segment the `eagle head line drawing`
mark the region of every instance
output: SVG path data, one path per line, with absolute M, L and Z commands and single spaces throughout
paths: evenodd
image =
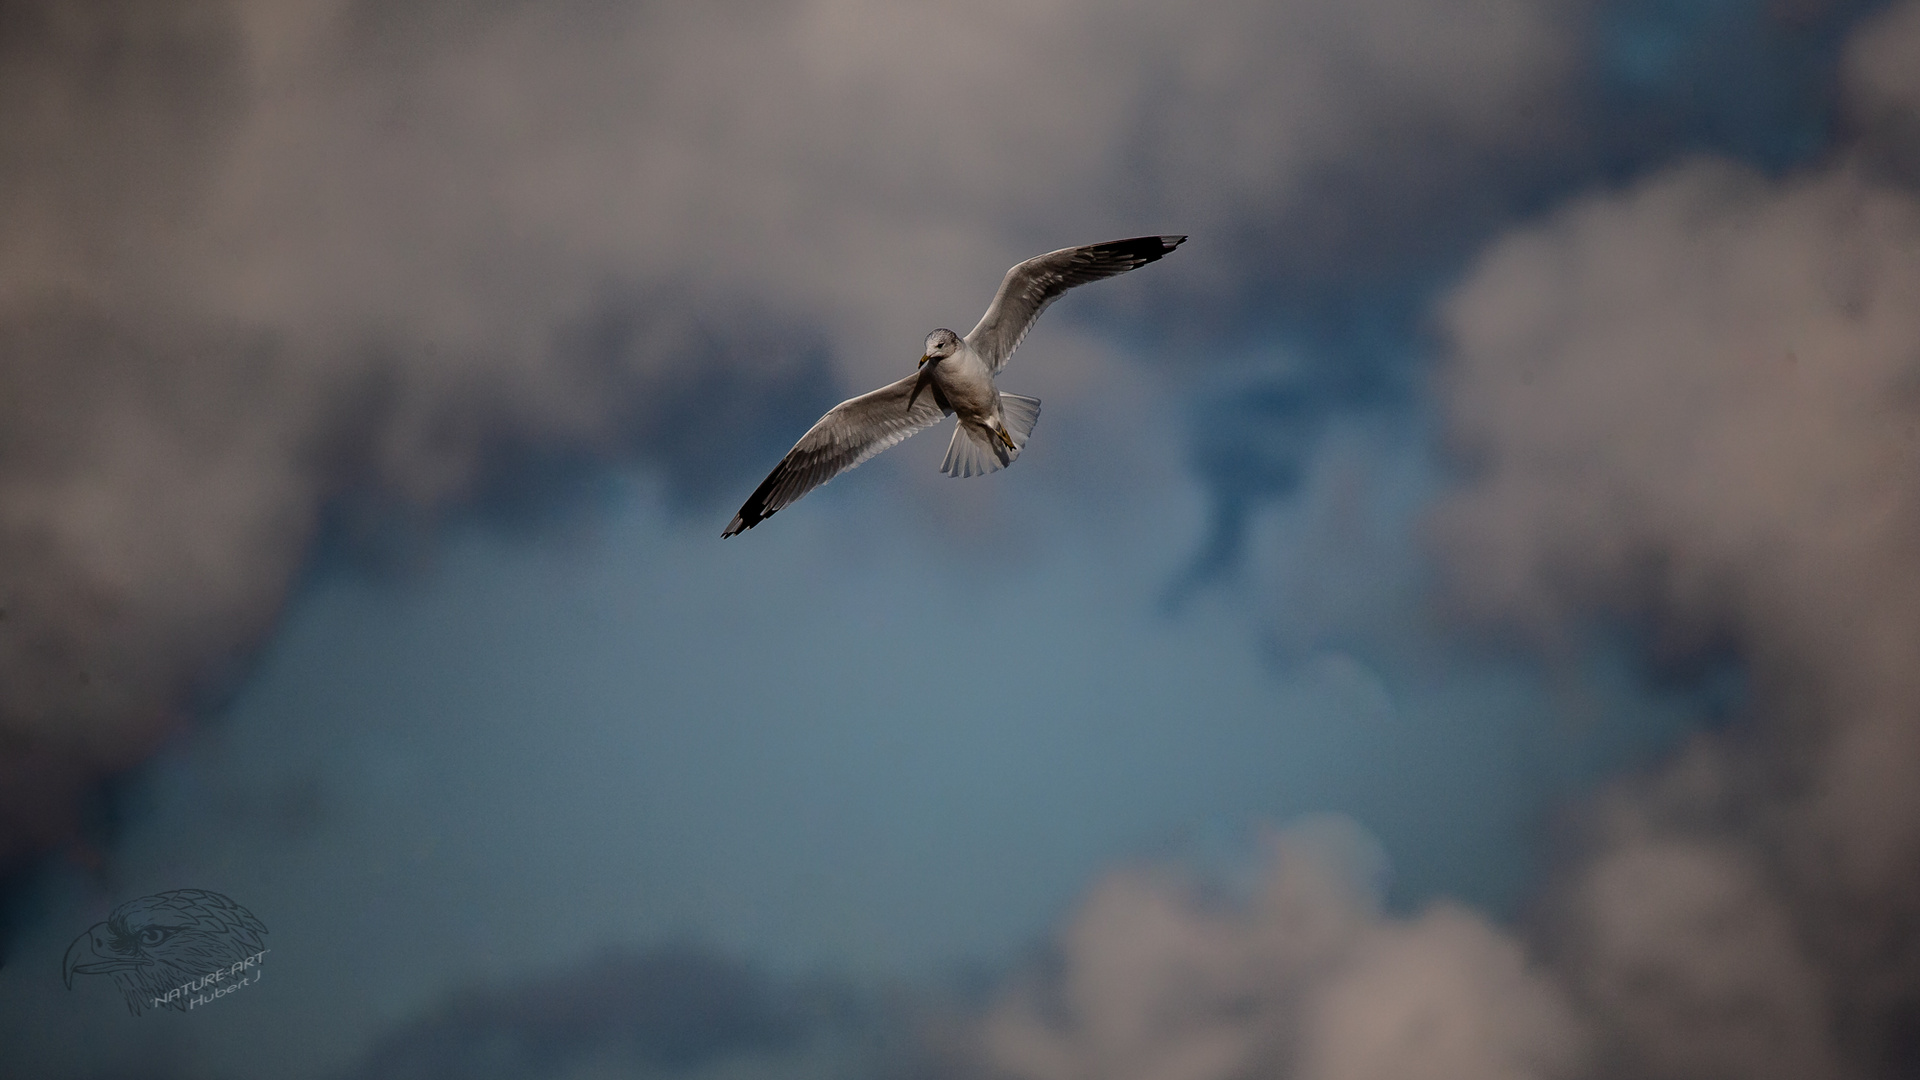
M 268 928 L 249 911 L 222 894 L 198 889 L 177 889 L 127 901 L 75 939 L 66 951 L 63 966 L 64 983 L 71 991 L 75 975 L 109 974 L 120 988 L 131 1013 L 137 1016 L 147 1007 L 167 1007 L 186 1012 L 195 987 L 210 985 L 207 978 L 267 950 L 262 939 Z

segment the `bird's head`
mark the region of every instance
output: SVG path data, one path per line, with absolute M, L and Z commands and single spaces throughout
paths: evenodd
M 142 898 L 120 905 L 103 922 L 95 924 L 73 941 L 64 955 L 63 976 L 70 990 L 75 974 L 111 974 L 125 996 L 130 1009 L 137 1015 L 144 1003 L 174 987 L 261 950 L 266 928 L 249 912 L 221 894 L 185 888 Z
M 929 334 L 926 340 L 924 353 L 919 362 L 920 366 L 954 355 L 961 348 L 961 338 L 951 330 L 942 328 L 936 330 Z

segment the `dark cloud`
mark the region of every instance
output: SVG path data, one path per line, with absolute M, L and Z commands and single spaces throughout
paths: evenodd
M 1198 472 L 1211 493 L 1212 526 L 1194 563 L 1171 590 L 1177 596 L 1239 569 L 1253 520 L 1294 491 L 1260 469 L 1217 465 L 1265 460 L 1276 445 L 1300 445 L 1308 456 L 1325 421 L 1362 412 L 1413 419 L 1421 408 L 1432 305 L 1456 283 L 1466 259 L 1514 223 L 1601 182 L 1622 183 L 1688 154 L 1717 153 L 1776 172 L 1813 161 L 1866 112 L 1840 113 L 1841 68 L 1850 28 L 1879 5 L 1848 0 L 1807 2 L 1632 0 L 1622 3 L 1567 6 L 1561 13 L 1573 43 L 1553 92 L 1518 106 L 1531 137 L 1512 146 L 1475 143 L 1434 128 L 1401 131 L 1391 151 L 1405 156 L 1397 169 L 1363 156 L 1332 163 L 1311 181 L 1312 198 L 1279 205 L 1247 234 L 1265 253 L 1246 258 L 1242 281 L 1256 315 L 1222 322 L 1236 334 L 1260 326 L 1259 345 L 1286 370 L 1246 380 L 1245 400 L 1221 393 L 1200 412 Z M 1247 421 L 1270 406 L 1275 380 L 1284 380 L 1299 404 L 1265 424 Z M 1873 124 L 1898 126 L 1898 111 L 1880 109 Z M 1890 57 L 1880 67 L 1896 73 L 1903 58 Z
M 1907 50 L 1920 36 L 1920 15 L 1912 4 L 1898 4 L 1885 9 L 1851 42 L 1847 59 L 1845 89 L 1849 107 L 1846 116 L 1865 166 L 1909 187 L 1920 186 L 1920 88 Z
M 1190 443 L 1191 467 L 1213 495 L 1206 537 L 1187 568 L 1168 590 L 1164 604 L 1174 610 L 1200 589 L 1217 581 L 1242 565 L 1251 516 L 1263 503 L 1288 497 L 1300 486 L 1336 399 L 1305 380 L 1275 380 L 1256 388 L 1239 387 L 1224 393 L 1200 397 L 1195 403 Z
M 593 1075 L 710 1076 L 720 1067 L 730 1076 L 877 1075 L 887 1048 L 886 1025 L 901 1022 L 845 990 L 822 984 L 782 984 L 724 957 L 690 946 L 646 952 L 611 951 L 575 966 L 490 989 L 475 989 L 452 997 L 429 1014 L 382 1036 L 348 1075 L 357 1080 L 423 1080 L 442 1077 L 515 1079 Z
M 1905 58 L 1920 54 L 1920 6 L 1887 9 L 1833 51 L 1846 60 L 1847 141 L 1785 173 L 1704 157 L 1658 170 L 1622 190 L 1585 195 L 1495 243 L 1442 303 L 1442 407 L 1464 477 L 1441 503 L 1434 534 L 1449 579 L 1450 617 L 1523 628 L 1548 654 L 1565 654 L 1594 621 L 1639 621 L 1658 668 L 1705 684 L 1739 657 L 1731 717 L 1587 803 L 1521 934 L 1498 930 L 1446 904 L 1412 917 L 1382 917 L 1351 884 L 1304 903 L 1303 881 L 1365 881 L 1365 873 L 1309 871 L 1283 848 L 1259 898 L 1227 903 L 1159 872 L 1117 872 L 1096 887 L 1058 937 L 1058 958 L 1006 992 L 982 1025 L 977 1046 L 990 1067 L 1022 1077 L 1444 1076 L 1899 1077 L 1915 1070 L 1920 961 L 1912 946 L 1920 915 L 1920 686 L 1910 661 L 1920 637 L 1920 474 L 1919 369 L 1920 203 L 1904 169 L 1917 93 Z M 1283 491 L 1292 468 L 1248 467 L 1248 485 Z
M 1212 256 L 1152 287 L 1189 305 L 1188 327 L 1211 326 L 1265 302 L 1247 273 L 1284 247 L 1318 275 L 1360 262 L 1352 224 L 1413 220 L 1482 173 L 1458 163 L 1526 157 L 1564 121 L 1553 107 L 1573 48 L 1566 8 L 1523 0 L 1219 3 L 1188 10 L 1067 0 L 1023 6 L 792 2 L 685 8 L 599 4 L 12 3 L 0 5 L 0 410 L 0 608 L 0 864 L 11 867 L 76 837 L 98 781 L 135 767 L 242 673 L 322 536 L 416 535 L 464 506 L 539 507 L 604 461 L 648 461 L 686 506 L 749 473 L 842 386 L 868 385 L 899 368 L 929 326 L 974 316 L 978 299 L 935 311 L 926 298 L 982 297 L 1009 263 L 1050 246 L 1166 226 L 1209 237 Z M 1124 282 L 1085 308 L 1123 324 L 1149 286 Z M 1389 263 L 1400 246 L 1383 224 L 1371 249 Z
M 1605 799 L 1590 816 L 1588 853 L 1555 890 L 1547 942 L 1620 1066 L 1643 1076 L 1894 1076 L 1911 1072 L 1920 965 L 1909 944 L 1920 915 L 1920 843 L 1913 792 L 1920 787 L 1920 702 L 1907 660 L 1920 634 L 1920 565 L 1910 538 L 1916 513 L 1914 366 L 1920 335 L 1910 298 L 1920 286 L 1920 203 L 1911 189 L 1885 182 L 1851 148 L 1820 168 L 1770 180 L 1723 161 L 1685 163 L 1619 194 L 1585 199 L 1493 248 L 1446 308 L 1454 356 L 1444 387 L 1455 438 L 1476 469 L 1473 482 L 1446 506 L 1442 530 L 1462 603 L 1552 633 L 1592 610 L 1641 613 L 1680 641 L 1735 640 L 1753 679 L 1744 722 L 1699 740 L 1669 765 Z M 1882 58 L 1920 50 L 1910 3 L 1867 24 L 1848 47 L 1869 159 L 1897 134 L 1883 119 L 1906 105 Z
M 1336 413 L 1403 408 L 1417 392 L 1397 361 L 1466 248 L 1595 174 L 1623 177 L 1686 147 L 1725 150 L 1785 168 L 1820 150 L 1837 31 L 1856 8 L 1417 0 L 903 5 L 860 0 L 652 7 L 446 3 L 0 4 L 0 785 L 0 865 L 14 867 L 83 833 L 100 780 L 135 768 L 245 668 L 321 538 L 425 528 L 478 503 L 524 518 L 605 461 L 645 461 L 687 507 L 753 472 L 844 387 L 870 386 L 908 362 L 926 328 L 971 317 L 1005 266 L 1046 247 L 1162 228 L 1195 234 L 1195 259 L 1075 304 L 1114 326 L 1164 324 L 1173 355 L 1297 345 L 1306 375 L 1254 373 L 1202 407 L 1193 460 L 1221 501 L 1189 589 L 1232 565 L 1255 509 L 1294 490 Z M 1453 510 L 1466 572 L 1498 615 L 1548 621 L 1601 604 L 1694 624 L 1786 673 L 1758 676 L 1755 706 L 1816 764 L 1774 777 L 1786 755 L 1721 739 L 1596 822 L 1594 857 L 1570 875 L 1552 972 L 1475 914 L 1443 906 L 1405 920 L 1380 915 L 1351 863 L 1283 853 L 1264 899 L 1227 913 L 1151 875 L 1115 878 L 1069 932 L 1056 983 L 1011 991 L 989 1016 L 981 1054 L 1012 1075 L 1204 1077 L 1286 1066 L 1313 1076 L 1559 1076 L 1615 1054 L 1649 1074 L 1838 1069 L 1843 1044 L 1900 1063 L 1899 1004 L 1916 994 L 1899 952 L 1907 847 L 1902 786 L 1902 638 L 1901 457 L 1876 440 L 1906 391 L 1882 361 L 1913 340 L 1895 311 L 1910 196 L 1843 167 L 1781 184 L 1720 166 L 1692 166 L 1504 243 L 1447 309 L 1459 362 L 1449 415 L 1492 470 Z M 818 1002 L 700 954 L 627 956 L 455 1001 L 376 1047 L 363 1075 L 550 1075 L 605 1064 L 669 1072 L 808 1054 Z M 1910 127 L 1901 14 L 1889 13 L 1852 47 L 1861 141 L 1897 176 Z M 1766 358 L 1782 351 L 1838 373 L 1838 397 L 1788 390 Z M 1793 531 L 1833 500 L 1866 547 Z M 1776 348 L 1805 319 L 1832 347 Z M 1732 928 L 1682 949 L 1665 946 L 1702 922 Z M 1704 348 L 1722 367 L 1657 362 Z M 1832 712 L 1882 718 L 1859 724 L 1796 720 Z M 1689 394 L 1709 375 L 1740 393 Z M 1848 649 L 1886 665 L 1863 676 Z
M 1920 910 L 1914 816 L 1916 696 L 1902 660 L 1917 635 L 1913 519 L 1913 367 L 1920 331 L 1907 299 L 1920 284 L 1920 205 L 1908 191 L 1873 183 L 1848 161 L 1775 183 L 1721 162 L 1693 162 L 1617 196 L 1586 200 L 1494 249 L 1448 308 L 1458 356 L 1446 391 L 1458 438 L 1483 471 L 1446 513 L 1462 598 L 1542 628 L 1596 607 L 1649 613 L 1683 641 L 1723 633 L 1738 641 L 1755 679 L 1749 724 L 1710 739 L 1596 818 L 1593 856 L 1563 897 L 1570 973 L 1631 1059 L 1651 1075 L 1821 1076 L 1904 1068 L 1898 1032 L 1920 995 L 1920 967 L 1903 944 Z

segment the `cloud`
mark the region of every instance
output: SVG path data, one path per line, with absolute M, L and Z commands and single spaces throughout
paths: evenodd
M 1852 39 L 1844 64 L 1845 87 L 1850 107 L 1849 119 L 1868 162 L 1910 186 L 1920 181 L 1920 81 L 1908 60 L 1920 43 L 1920 10 L 1911 4 L 1898 4 L 1887 7 Z
M 1409 920 L 1382 915 L 1377 901 L 1383 860 L 1371 839 L 1345 818 L 1303 822 L 1271 836 L 1269 863 L 1251 899 L 1238 903 L 1208 895 L 1169 869 L 1147 868 L 1118 872 L 1098 884 L 1061 935 L 1055 960 L 998 999 L 984 1020 L 980 1043 L 984 1072 L 1029 1080 L 1210 1080 L 1255 1075 L 1287 1075 L 1314 1080 L 1528 1078 L 1571 1076 L 1586 1058 L 1585 1035 L 1557 985 L 1527 958 L 1520 946 L 1465 909 L 1442 903 Z
M 1768 880 L 1765 865 L 1725 839 L 1685 836 L 1658 827 L 1631 839 L 1616 837 L 1568 886 L 1566 921 L 1561 927 L 1568 970 L 1592 1011 L 1611 1027 L 1619 1054 L 1638 1074 L 1658 1076 L 1822 1077 L 1844 1075 L 1824 975 L 1808 953 L 1790 904 Z
M 1406 919 L 1379 915 L 1352 872 L 1330 871 L 1283 835 L 1261 902 L 1226 906 L 1163 872 L 1118 872 L 1099 885 L 1062 934 L 1055 959 L 996 1003 L 980 1037 L 988 1071 L 1023 1077 L 1453 1076 L 1862 1077 L 1910 1075 L 1917 1060 L 1910 1025 L 1920 981 L 1911 933 L 1920 913 L 1920 685 L 1912 661 L 1920 643 L 1920 339 L 1920 199 L 1913 184 L 1915 85 L 1904 61 L 1920 47 L 1920 6 L 1908 2 L 1869 19 L 1844 48 L 1848 140 L 1825 159 L 1778 178 L 1720 158 L 1687 159 L 1618 190 L 1592 192 L 1492 244 L 1438 308 L 1445 359 L 1437 380 L 1449 442 L 1464 473 L 1432 521 L 1452 618 L 1518 628 L 1551 650 L 1564 650 L 1598 619 L 1645 621 L 1660 658 L 1738 651 L 1752 682 L 1741 716 L 1640 775 L 1620 779 L 1576 814 L 1576 841 L 1530 907 L 1523 940 L 1445 902 Z
M 641 953 L 613 951 L 558 971 L 495 988 L 471 989 L 446 1001 L 438 1009 L 382 1036 L 352 1072 L 355 1077 L 384 1078 L 436 1076 L 523 1077 L 580 1075 L 582 1071 L 653 1075 L 696 1075 L 725 1062 L 730 1075 L 757 1075 L 803 1064 L 822 1037 L 850 1020 L 831 993 L 778 985 L 728 959 L 692 947 L 676 947 Z
M 983 285 L 1035 248 L 1158 227 L 1193 232 L 1206 257 L 1169 265 L 1167 320 L 1200 337 L 1263 318 L 1275 283 L 1376 282 L 1447 247 L 1503 206 L 1494 178 L 1570 145 L 1564 97 L 1579 65 L 1581 5 L 1429 2 L 894 4 L 847 0 L 668 8 L 439 2 L 416 4 L 9 5 L 0 11 L 0 355 L 0 864 L 68 840 L 97 779 L 135 766 L 244 665 L 292 588 L 322 524 L 346 515 L 434 517 L 485 496 L 530 461 L 642 459 L 694 501 L 756 460 L 749 440 L 897 367 L 930 324 L 973 318 Z M 987 1061 L 1014 1076 L 1212 1077 L 1283 1068 L 1304 1076 L 1562 1076 L 1614 1061 L 1650 1076 L 1818 1075 L 1911 1061 L 1897 1028 L 1917 967 L 1899 946 L 1915 913 L 1911 535 L 1914 228 L 1910 3 L 1877 17 L 1849 49 L 1850 156 L 1785 181 L 1705 160 L 1578 203 L 1497 245 L 1446 307 L 1448 417 L 1477 474 L 1442 519 L 1451 568 L 1479 613 L 1551 631 L 1605 610 L 1653 616 L 1677 648 L 1733 637 L 1757 672 L 1753 728 L 1717 736 L 1595 811 L 1587 855 L 1556 886 L 1541 955 L 1457 906 L 1399 919 L 1379 913 L 1365 843 L 1339 830 L 1285 834 L 1257 900 L 1218 902 L 1162 871 L 1128 871 L 1101 884 L 1063 937 L 1056 967 L 1000 998 L 982 1028 Z M 503 1029 L 508 1058 L 579 1044 L 655 1046 L 621 1018 L 543 1029 L 489 998 L 391 1042 L 393 1058 Z M 1256 454 L 1229 437 L 1196 457 L 1249 491 L 1291 489 L 1310 449 L 1264 429 L 1296 415 L 1291 384 L 1247 397 Z M 1080 307 L 1125 320 L 1147 286 L 1131 278 Z
M 1415 148 L 1408 166 L 1433 180 L 1391 197 L 1374 186 L 1381 175 L 1341 178 L 1314 193 L 1313 210 L 1338 238 L 1336 251 L 1301 244 L 1316 229 L 1284 227 L 1262 239 L 1282 253 L 1248 275 L 1282 334 L 1259 341 L 1261 370 L 1201 410 L 1193 464 L 1213 498 L 1213 526 L 1190 571 L 1172 590 L 1175 599 L 1268 557 L 1245 550 L 1260 513 L 1295 500 L 1285 477 L 1324 452 L 1316 433 L 1323 423 L 1370 413 L 1404 425 L 1422 412 L 1430 310 L 1457 279 L 1467 259 L 1517 221 L 1602 182 L 1619 183 L 1687 155 L 1718 154 L 1776 172 L 1808 164 L 1836 141 L 1836 92 L 1844 81 L 1849 28 L 1884 5 L 1856 0 L 1763 3 L 1747 0 L 1711 4 L 1629 0 L 1623 3 L 1568 6 L 1559 17 L 1574 28 L 1570 64 L 1553 91 L 1541 97 L 1526 152 L 1512 155 L 1460 142 L 1461 159 L 1447 167 Z M 1298 400 L 1286 417 L 1259 424 L 1278 391 Z M 1888 166 L 1900 160 L 1897 146 L 1920 146 L 1910 131 L 1904 140 L 1877 140 Z M 1897 80 L 1905 55 L 1895 42 L 1879 65 Z M 1908 159 L 1904 175 L 1920 177 L 1920 166 Z M 1387 239 L 1384 248 L 1370 239 L 1376 228 Z M 1349 223 L 1350 209 L 1369 221 Z
M 741 476 L 845 387 L 867 385 L 899 367 L 930 324 L 968 319 L 1004 267 L 1038 248 L 1163 227 L 1204 235 L 1206 255 L 1155 287 L 1195 301 L 1191 327 L 1259 301 L 1234 284 L 1280 249 L 1320 276 L 1369 256 L 1392 259 L 1396 223 L 1550 134 L 1572 34 L 1558 6 L 1521 0 L 1218 3 L 1176 11 L 1156 3 L 916 4 L 815 0 L 689 8 L 613 5 L 202 3 L 179 5 L 13 3 L 0 10 L 0 350 L 0 567 L 0 868 L 73 838 L 96 781 L 135 766 L 246 669 L 327 522 L 432 521 L 543 461 L 649 460 L 689 502 Z M 1126 281 L 1083 309 L 1123 313 L 1147 286 Z M 1278 231 L 1295 239 L 1283 248 L 1249 240 Z
M 1706 737 L 1652 776 L 1623 786 L 1592 812 L 1586 855 L 1553 891 L 1552 948 L 1568 982 L 1631 1072 L 1656 1077 L 1898 1075 L 1915 1062 L 1904 1028 L 1920 985 L 1909 929 L 1920 915 L 1920 687 L 1909 659 L 1920 646 L 1920 561 L 1911 538 L 1920 522 L 1920 313 L 1920 198 L 1873 166 L 1889 130 L 1872 119 L 1904 105 L 1898 73 L 1883 58 L 1912 53 L 1916 8 L 1910 3 L 1867 24 L 1848 51 L 1864 139 L 1819 168 L 1775 181 L 1715 159 L 1686 162 L 1623 191 L 1584 198 L 1492 247 L 1443 310 L 1451 357 L 1441 384 L 1455 442 L 1473 478 L 1444 508 L 1437 527 L 1461 607 L 1553 635 L 1598 613 L 1650 618 L 1672 652 L 1732 639 L 1749 665 L 1755 688 L 1746 722 Z

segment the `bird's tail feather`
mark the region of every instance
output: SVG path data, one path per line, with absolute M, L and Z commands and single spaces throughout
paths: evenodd
M 940 471 L 954 477 L 969 477 L 994 472 L 1009 465 L 1019 457 L 1037 420 L 1041 404 L 1038 399 L 1000 393 L 1002 420 L 1015 446 L 1008 448 L 995 432 L 962 422 L 957 425 Z
M 960 423 L 956 427 L 940 471 L 954 477 L 969 477 L 991 473 L 1011 464 L 1018 454 L 1018 450 L 1008 450 L 992 432 Z

